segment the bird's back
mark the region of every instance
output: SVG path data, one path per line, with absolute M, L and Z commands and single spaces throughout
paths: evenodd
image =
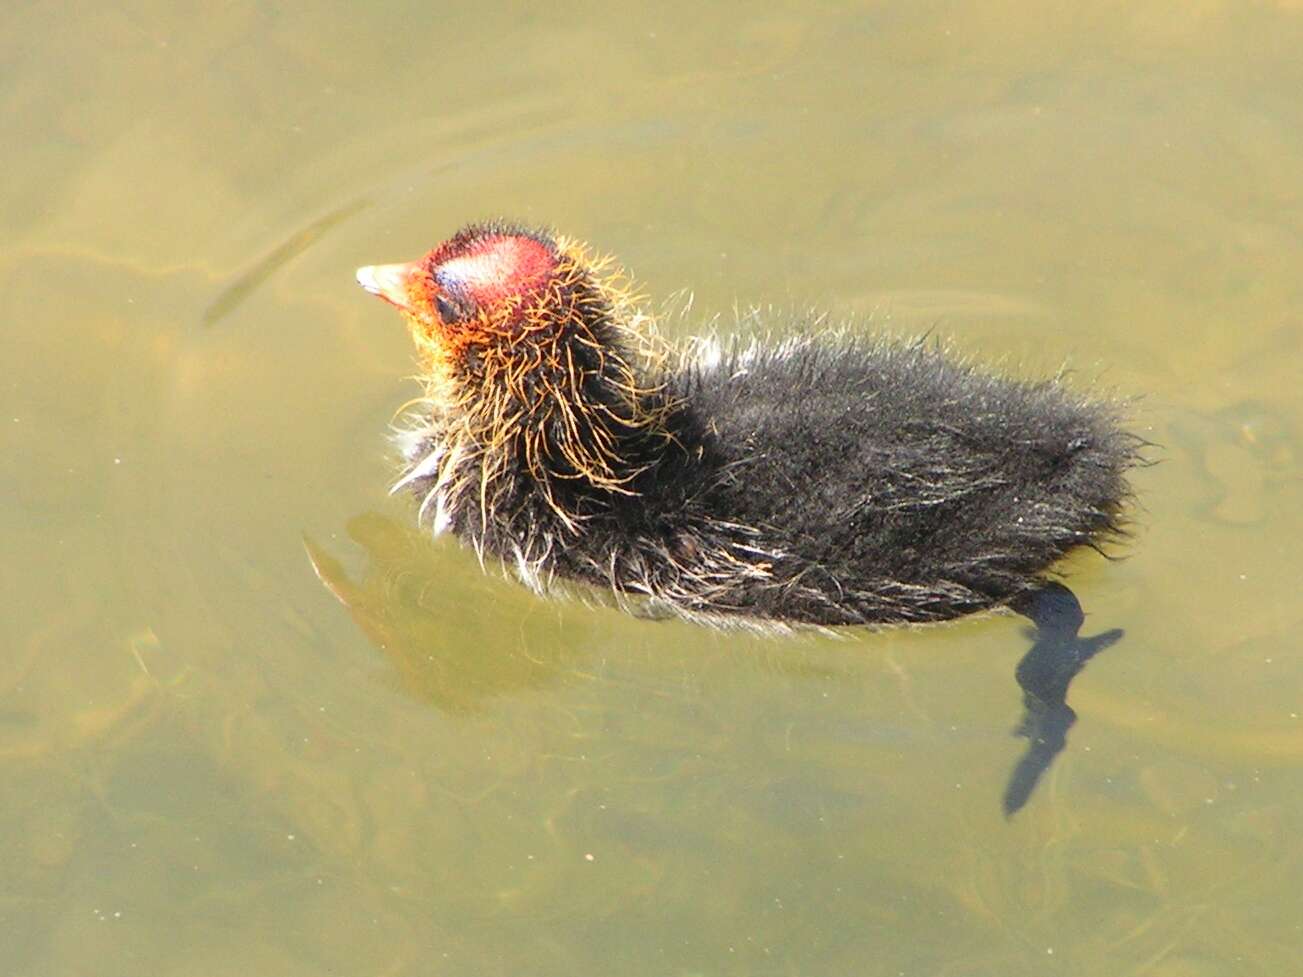
M 726 349 L 715 362 L 685 370 L 676 384 L 707 435 L 715 470 L 709 505 L 721 519 L 755 527 L 788 561 L 775 569 L 799 578 L 799 585 L 755 590 L 759 613 L 826 622 L 933 620 L 1000 603 L 1038 582 L 1045 569 L 1070 548 L 1118 532 L 1118 512 L 1126 494 L 1125 469 L 1135 461 L 1137 440 L 1119 428 L 1114 407 L 1077 398 L 1056 382 L 1020 383 L 977 371 L 924 343 L 906 344 L 845 340 Z

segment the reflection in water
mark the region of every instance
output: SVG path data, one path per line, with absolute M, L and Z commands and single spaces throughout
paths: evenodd
M 395 668 L 406 691 L 454 715 L 478 712 L 485 701 L 508 692 L 546 687 L 577 657 L 583 642 L 548 642 L 549 657 L 537 654 L 525 639 L 510 645 L 495 641 L 489 633 L 495 625 L 491 614 L 481 625 L 476 618 L 455 613 L 458 598 L 434 583 L 441 575 L 436 551 L 423 534 L 372 512 L 350 519 L 347 534 L 366 551 L 368 568 L 360 583 L 350 579 L 342 564 L 309 539 L 304 542 L 315 573 L 328 590 L 347 608 L 359 628 Z M 452 617 L 459 621 L 455 630 L 448 625 Z
M 1064 585 L 1053 582 L 1017 602 L 1014 609 L 1033 621 L 1035 629 L 1029 633 L 1035 643 L 1016 667 L 1015 678 L 1023 690 L 1024 716 L 1013 733 L 1028 740 L 1028 749 L 1012 772 L 1004 794 L 1003 807 L 1006 816 L 1012 816 L 1025 805 L 1038 781 L 1065 745 L 1068 731 L 1075 722 L 1076 714 L 1066 703 L 1066 694 L 1070 683 L 1092 657 L 1120 640 L 1124 632 L 1120 629 L 1113 629 L 1091 637 L 1082 637 L 1077 633 L 1084 622 L 1084 613 L 1075 595 Z
M 367 569 L 358 582 L 352 579 L 341 562 L 311 540 L 304 539 L 309 559 L 321 583 L 347 608 L 357 626 L 395 669 L 406 692 L 447 712 L 464 715 L 482 711 L 486 701 L 518 690 L 543 688 L 561 682 L 580 657 L 583 641 L 547 642 L 548 652 L 541 654 L 526 641 L 505 645 L 485 634 L 466 633 L 474 621 L 454 612 L 458 598 L 433 583 L 446 570 L 437 563 L 437 552 L 422 533 L 373 512 L 354 517 L 348 524 L 348 535 L 367 552 Z M 1012 773 L 1003 798 L 1005 816 L 1011 816 L 1024 806 L 1039 780 L 1062 749 L 1076 716 L 1065 700 L 1069 684 L 1091 658 L 1120 639 L 1123 633 L 1119 628 L 1091 637 L 1078 636 L 1085 617 L 1075 595 L 1063 584 L 1050 583 L 1014 608 L 1034 622 L 1033 645 L 1017 666 L 1016 678 L 1024 693 L 1024 716 L 1014 733 L 1029 740 L 1029 748 Z M 454 615 L 460 623 L 456 631 L 447 625 Z

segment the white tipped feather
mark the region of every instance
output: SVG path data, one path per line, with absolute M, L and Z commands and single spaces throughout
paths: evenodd
M 432 450 L 418 463 L 414 466 L 398 481 L 390 489 L 388 494 L 393 495 L 409 484 L 418 479 L 436 474 L 445 451 L 441 445 Z

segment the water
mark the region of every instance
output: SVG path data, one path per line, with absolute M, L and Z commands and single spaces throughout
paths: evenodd
M 1303 328 L 1303 8 L 1297 3 L 771 5 L 512 7 L 167 5 L 147 1 L 121 7 L 35 2 L 0 13 L 0 113 L 7 172 L 0 198 L 0 601 L 0 973 L 13 974 L 884 975 L 1274 975 L 1293 971 L 1303 936 L 1303 659 L 1299 659 Z M 702 320 L 753 302 L 858 317 L 862 329 L 943 335 L 958 348 L 1028 377 L 1068 366 L 1077 385 L 1137 396 L 1135 430 L 1161 444 L 1161 465 L 1137 473 L 1136 537 L 1120 563 L 1075 556 L 1068 568 L 1093 632 L 1127 630 L 1070 688 L 1078 724 L 1023 812 L 1005 821 L 999 798 L 1023 744 L 1009 736 L 1022 708 L 1012 670 L 1028 645 L 1018 618 L 988 617 L 928 630 L 764 640 L 537 599 L 479 570 L 472 554 L 417 535 L 407 500 L 386 498 L 385 425 L 415 387 L 401 322 L 351 282 L 356 265 L 414 257 L 466 220 L 499 214 L 551 223 L 622 257 L 657 298 L 686 287 Z

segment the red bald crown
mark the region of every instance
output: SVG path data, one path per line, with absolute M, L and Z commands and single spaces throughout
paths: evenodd
M 556 270 L 558 255 L 554 244 L 538 235 L 512 229 L 471 227 L 462 231 L 435 250 L 429 258 L 431 272 L 439 288 L 464 295 L 482 307 L 490 307 L 512 296 L 527 294 L 542 285 Z

